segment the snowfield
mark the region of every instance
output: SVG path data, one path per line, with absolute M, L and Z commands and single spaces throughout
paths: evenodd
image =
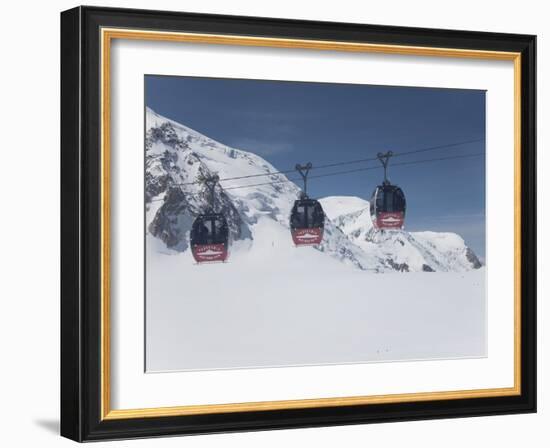
M 460 236 L 452 233 L 392 231 L 373 232 L 368 201 L 355 197 L 331 197 L 320 200 L 327 216 L 323 243 L 318 247 L 297 248 L 293 246 L 288 225 L 289 212 L 300 190 L 282 174 L 225 181 L 215 194 L 216 208 L 224 213 L 228 220 L 231 238 L 230 254 L 227 263 L 196 265 L 189 249 L 189 232 L 192 221 L 206 206 L 206 196 L 199 185 L 191 184 L 201 175 L 217 172 L 221 178 L 249 176 L 275 171 L 275 167 L 255 154 L 228 147 L 148 109 L 146 119 L 146 368 L 148 372 L 184 370 L 264 367 L 486 356 L 486 323 L 485 270 Z
M 266 219 L 256 225 L 273 232 L 273 239 L 261 241 L 262 250 L 250 251 L 245 243 L 234 245 L 229 263 L 204 265 L 195 265 L 189 252 L 171 256 L 149 250 L 147 261 L 147 291 L 146 362 L 148 371 L 184 370 L 281 366 L 486 356 L 486 339 L 485 268 L 463 273 L 450 272 L 371 274 L 347 266 L 311 248 L 295 248 L 271 221 Z

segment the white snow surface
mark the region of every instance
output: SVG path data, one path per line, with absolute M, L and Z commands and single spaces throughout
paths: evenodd
M 404 271 L 447 271 L 462 272 L 481 267 L 471 260 L 477 260 L 462 238 L 455 233 L 441 232 L 409 232 L 398 230 L 377 231 L 373 228 L 368 201 L 355 197 L 336 196 L 324 198 L 320 201 L 326 213 L 338 228 L 356 245 L 360 247 L 366 252 L 374 255 L 379 259 L 385 259 L 395 270 Z
M 200 173 L 218 173 L 221 179 L 264 174 L 278 169 L 257 155 L 221 144 L 189 128 L 164 118 L 147 108 L 146 174 L 147 218 L 146 253 L 146 368 L 148 372 L 355 363 L 401 360 L 476 357 L 486 356 L 485 268 L 473 269 L 466 256 L 468 249 L 459 235 L 433 232 L 373 232 L 369 213 L 369 203 L 362 198 L 341 196 L 320 199 L 327 216 L 323 243 L 318 247 L 297 248 L 292 244 L 288 223 L 290 209 L 300 190 L 282 174 L 224 181 L 216 193 L 216 204 L 228 212 L 232 236 L 228 261 L 224 263 L 196 265 L 187 246 L 192 219 L 207 205 L 199 185 L 192 184 Z M 241 185 L 251 185 L 247 188 L 229 189 Z M 434 272 L 424 272 L 427 264 Z
M 328 217 L 331 219 L 335 219 L 341 216 L 367 209 L 369 206 L 369 201 L 363 199 L 355 196 L 330 196 L 322 199 L 322 203 L 323 209 Z
M 261 219 L 256 225 L 258 233 L 269 233 L 273 237 L 259 242 L 261 250 L 250 251 L 244 241 L 234 244 L 229 263 L 195 265 L 189 252 L 168 256 L 154 250 L 155 238 L 148 238 L 146 321 L 146 366 L 148 372 L 273 367 L 434 359 L 472 358 L 486 356 L 485 268 L 462 273 L 451 272 L 371 274 L 348 266 L 312 248 L 295 249 L 284 237 L 286 231 L 270 219 Z

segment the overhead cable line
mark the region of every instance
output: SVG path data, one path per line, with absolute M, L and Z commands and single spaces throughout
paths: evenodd
M 393 166 L 413 165 L 438 161 L 458 159 L 476 157 L 483 156 L 485 153 L 473 153 L 475 154 L 470 154 L 446 157 L 427 159 L 415 161 L 402 162 L 394 163 Z M 322 174 L 309 176 L 309 179 L 313 179 L 334 176 L 379 169 L 382 167 L 377 166 L 372 167 L 368 167 Z M 298 180 L 298 178 L 294 179 L 287 179 L 269 182 L 229 187 L 224 187 L 223 190 L 229 190 L 269 185 L 279 183 L 292 182 Z
M 443 145 L 432 146 L 403 152 L 394 153 L 393 157 L 405 156 L 413 154 L 443 149 L 448 149 L 467 144 L 479 142 L 483 141 L 485 139 L 475 139 Z M 368 158 L 358 159 L 319 165 L 314 165 L 310 168 L 314 170 L 330 168 L 347 165 L 368 162 L 377 160 L 377 157 L 370 157 Z M 222 178 L 218 181 L 222 182 L 234 180 L 239 180 L 260 177 L 283 174 L 287 174 L 294 173 L 296 169 L 292 169 L 255 174 L 240 176 L 226 178 Z M 197 184 L 197 180 L 189 183 L 176 184 L 181 186 Z
M 484 156 L 486 153 L 475 153 L 471 154 L 434 158 L 394 163 L 393 166 L 403 166 L 420 164 L 440 161 L 460 159 Z M 244 185 L 240 185 L 228 187 L 223 187 L 224 191 L 237 189 L 248 188 L 270 185 L 285 183 L 290 183 L 301 180 L 298 178 L 286 178 L 267 182 Z M 381 169 L 380 165 L 371 167 L 366 167 L 315 175 L 309 176 L 309 179 L 317 179 L 321 178 L 367 171 Z M 160 198 L 156 199 L 152 199 L 150 202 L 155 202 L 163 200 L 165 198 Z M 180 186 L 183 184 L 172 184 L 176 186 Z M 182 193 L 189 195 L 190 193 L 186 192 Z

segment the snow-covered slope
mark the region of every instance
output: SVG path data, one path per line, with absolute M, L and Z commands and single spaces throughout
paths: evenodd
M 460 236 L 454 233 L 438 232 L 409 232 L 398 230 L 375 231 L 372 225 L 369 208 L 369 202 L 360 198 L 335 196 L 325 198 L 320 200 L 326 213 L 338 228 L 366 252 L 373 254 L 382 259 L 396 270 L 403 271 L 450 271 L 461 272 L 482 267 L 476 256 Z
M 238 179 L 221 182 L 222 186 L 217 188 L 215 194 L 215 208 L 225 214 L 230 227 L 233 250 L 259 250 L 258 239 L 271 240 L 273 231 L 263 232 L 270 226 L 259 225 L 260 221 L 268 220 L 285 229 L 285 243 L 291 244 L 288 224 L 291 207 L 301 191 L 282 174 L 264 175 L 277 169 L 257 155 L 221 144 L 185 126 L 164 118 L 148 108 L 146 114 L 146 195 L 148 232 L 163 241 L 168 249 L 178 252 L 187 251 L 189 244 L 189 232 L 194 217 L 207 207 L 207 195 L 200 185 L 192 184 L 199 176 L 217 173 L 221 179 L 234 178 Z M 324 253 L 338 260 L 365 270 L 371 269 L 375 270 L 379 262 L 354 244 L 335 226 L 327 219 L 324 242 L 318 249 L 305 248 L 300 251 L 315 251 L 319 257 Z M 248 185 L 251 187 L 231 189 Z
M 281 174 L 264 175 L 278 170 L 258 155 L 219 143 L 183 125 L 163 117 L 148 108 L 146 112 L 146 181 L 145 190 L 148 237 L 148 249 L 172 255 L 189 253 L 189 233 L 194 217 L 207 207 L 207 196 L 202 187 L 194 182 L 201 176 L 217 173 L 221 179 L 240 178 L 221 182 L 215 192 L 215 208 L 226 216 L 230 227 L 232 259 L 245 255 L 257 257 L 272 260 L 278 257 L 289 263 L 300 263 L 307 258 L 310 263 L 341 262 L 360 269 L 377 272 L 392 271 L 453 270 L 462 271 L 476 267 L 467 258 L 468 249 L 457 235 L 425 232 L 414 236 L 405 232 L 378 235 L 380 241 L 373 241 L 370 220 L 367 201 L 352 197 L 332 197 L 323 199 L 323 206 L 327 214 L 324 239 L 320 247 L 295 249 L 292 245 L 288 228 L 290 210 L 300 191 L 298 187 Z
M 337 217 L 346 215 L 357 212 L 369 207 L 369 202 L 361 198 L 353 196 L 332 196 L 323 198 L 323 208 L 326 214 L 331 217 Z

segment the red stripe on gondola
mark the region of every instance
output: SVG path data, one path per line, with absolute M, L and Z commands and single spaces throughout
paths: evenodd
M 373 221 L 375 227 L 379 229 L 402 229 L 404 222 L 404 212 L 379 212 L 375 219 Z
M 210 244 L 202 245 L 196 244 L 192 246 L 192 253 L 194 258 L 198 263 L 205 262 L 215 262 L 224 261 L 227 259 L 228 253 L 227 248 L 225 244 Z
M 320 244 L 323 238 L 323 228 L 304 228 L 302 229 L 293 229 L 291 232 L 293 241 L 296 246 L 313 245 Z

